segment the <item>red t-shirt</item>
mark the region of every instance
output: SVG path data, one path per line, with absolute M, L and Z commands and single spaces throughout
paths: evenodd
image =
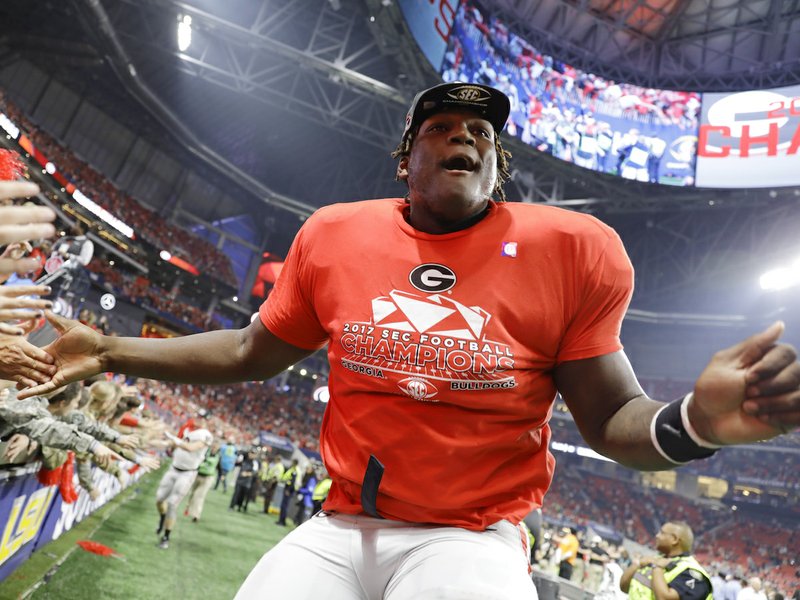
M 387 199 L 328 206 L 313 214 L 298 233 L 276 286 L 259 311 L 263 324 L 274 334 L 294 346 L 313 350 L 328 344 L 330 399 L 321 428 L 321 452 L 333 484 L 324 509 L 359 514 L 361 483 L 371 453 L 386 466 L 377 497 L 377 510 L 386 518 L 413 522 L 446 524 L 480 530 L 504 518 L 516 523 L 540 504 L 552 478 L 554 459 L 548 451 L 551 409 L 557 391 L 550 372 L 559 363 L 620 351 L 619 329 L 632 292 L 633 270 L 616 232 L 591 216 L 540 205 L 491 202 L 488 216 L 469 229 L 437 236 L 414 230 L 403 217 L 407 208 L 403 199 Z

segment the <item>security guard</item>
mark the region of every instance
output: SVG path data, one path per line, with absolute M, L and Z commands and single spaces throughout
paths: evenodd
M 691 554 L 693 534 L 689 525 L 683 522 L 666 522 L 656 536 L 656 548 L 661 556 L 646 557 L 632 563 L 623 574 L 620 581 L 621 590 L 629 594 L 630 600 L 712 600 L 712 587 L 709 575 Z

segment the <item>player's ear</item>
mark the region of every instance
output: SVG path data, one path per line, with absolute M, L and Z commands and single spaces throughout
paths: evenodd
M 408 177 L 408 168 L 409 156 L 403 156 L 400 160 L 397 167 L 396 176 L 396 181 L 407 181 Z

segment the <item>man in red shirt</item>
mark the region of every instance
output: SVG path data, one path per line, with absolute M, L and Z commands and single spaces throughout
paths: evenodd
M 505 203 L 502 185 L 509 175 L 507 156 L 498 138 L 509 114 L 509 101 L 500 91 L 481 85 L 450 83 L 420 92 L 411 106 L 397 156 L 397 177 L 408 184 L 408 197 L 328 206 L 308 219 L 295 240 L 282 273 L 256 321 L 246 328 L 164 340 L 104 337 L 76 323 L 49 315 L 61 336 L 46 349 L 59 369 L 47 385 L 22 376 L 27 396 L 106 370 L 159 379 L 213 383 L 267 379 L 324 345 L 329 349 L 331 396 L 321 429 L 321 453 L 333 482 L 323 513 L 294 530 L 261 560 L 241 588 L 238 598 L 282 597 L 315 598 L 322 588 L 331 599 L 536 598 L 519 521 L 542 503 L 555 463 L 548 451 L 550 414 L 557 391 L 564 398 L 584 438 L 595 450 L 627 466 L 643 470 L 664 469 L 712 454 L 720 446 L 772 438 L 800 424 L 800 368 L 793 348 L 777 343 L 784 327 L 780 322 L 711 358 L 688 397 L 666 404 L 645 396 L 619 343 L 619 329 L 632 292 L 633 270 L 616 233 L 591 216 L 540 205 Z

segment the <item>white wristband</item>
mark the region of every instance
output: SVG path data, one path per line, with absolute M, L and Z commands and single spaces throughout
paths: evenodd
M 680 407 L 681 421 L 687 433 L 694 442 L 699 446 L 710 449 L 718 449 L 723 446 L 711 443 L 702 438 L 696 431 L 690 422 L 688 415 L 688 405 L 693 398 L 693 392 L 689 392 L 683 399 Z

